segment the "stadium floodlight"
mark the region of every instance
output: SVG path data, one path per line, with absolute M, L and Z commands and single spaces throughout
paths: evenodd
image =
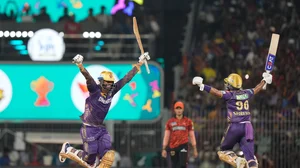
M 25 38 L 27 37 L 28 33 L 25 31 L 22 32 L 22 37 Z
M 9 37 L 10 34 L 9 31 L 5 31 L 4 33 L 4 37 Z
M 17 31 L 16 34 L 17 39 L 18 38 L 22 36 L 22 35 L 21 31 Z
M 88 38 L 89 37 L 89 33 L 88 32 L 84 32 L 83 35 L 84 38 Z
M 101 38 L 101 33 L 100 32 L 96 32 L 95 35 L 96 38 Z
M 89 35 L 90 38 L 95 38 L 95 32 L 90 32 Z
M 0 31 L 0 37 L 3 37 L 4 33 L 3 31 Z
M 28 33 L 28 37 L 33 37 L 34 34 L 33 31 L 29 31 Z
M 10 37 L 13 38 L 16 36 L 16 32 L 15 31 L 11 31 L 10 33 Z

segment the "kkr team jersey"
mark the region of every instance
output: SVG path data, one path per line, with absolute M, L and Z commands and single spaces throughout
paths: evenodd
M 114 85 L 112 89 L 107 94 L 103 94 L 101 91 L 101 87 L 98 86 L 94 80 L 90 75 L 86 69 L 81 70 L 82 73 L 86 79 L 88 91 L 89 91 L 89 97 L 86 99 L 85 104 L 85 109 L 84 113 L 80 116 L 81 119 L 84 123 L 89 124 L 93 126 L 97 126 L 102 125 L 105 118 L 109 110 L 113 96 L 127 83 L 131 80 L 138 71 L 137 67 L 134 67 L 131 71 L 126 74 L 125 77 L 120 80 L 116 83 Z
M 169 119 L 166 124 L 166 130 L 170 130 L 170 142 L 169 144 L 170 148 L 175 148 L 183 144 L 188 143 L 188 132 L 194 130 L 193 123 L 189 118 L 185 117 L 181 118 L 183 119 L 178 119 L 174 117 L 170 119 Z
M 251 115 L 249 105 L 249 100 L 254 94 L 254 93 L 253 89 L 245 89 L 247 90 L 231 91 L 222 91 L 223 95 L 222 98 L 226 101 L 227 105 L 227 116 L 228 122 L 239 122 L 250 121 L 251 117 Z

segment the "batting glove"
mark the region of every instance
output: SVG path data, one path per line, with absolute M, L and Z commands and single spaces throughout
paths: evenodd
M 201 77 L 194 77 L 192 83 L 194 85 L 198 85 L 200 89 L 198 90 L 203 91 L 204 89 L 203 78 Z
M 262 75 L 263 79 L 267 84 L 271 84 L 272 82 L 272 75 L 270 73 L 264 72 Z
M 146 52 L 139 57 L 139 62 L 144 62 L 146 60 L 150 60 L 150 56 L 148 52 Z
M 82 55 L 78 54 L 73 58 L 73 63 L 77 64 L 75 65 L 82 64 L 84 57 Z

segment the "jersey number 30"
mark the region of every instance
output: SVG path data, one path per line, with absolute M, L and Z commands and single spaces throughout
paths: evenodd
M 242 109 L 247 110 L 249 109 L 249 104 L 247 99 L 245 102 L 239 101 L 236 102 L 237 110 L 244 110 Z

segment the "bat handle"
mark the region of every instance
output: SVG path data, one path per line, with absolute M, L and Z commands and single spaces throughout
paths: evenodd
M 266 90 L 267 86 L 267 83 L 265 83 L 263 87 L 263 90 Z
M 267 83 L 265 83 L 263 87 L 263 90 L 266 90 L 267 86 Z M 265 72 L 269 73 L 271 72 L 267 71 Z
M 146 59 L 144 62 L 146 69 L 147 73 L 150 74 L 150 72 L 147 61 Z

